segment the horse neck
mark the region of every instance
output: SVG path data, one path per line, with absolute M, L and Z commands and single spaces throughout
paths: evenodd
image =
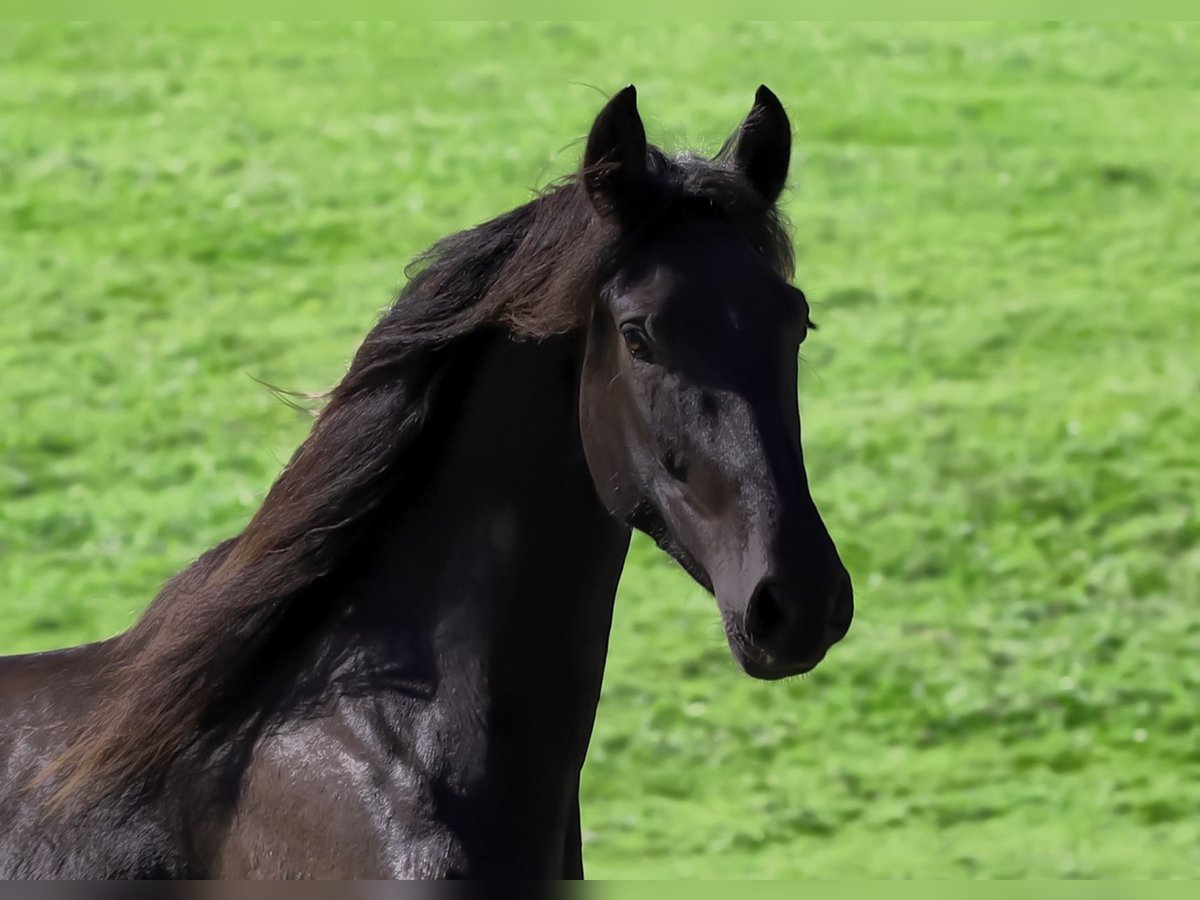
M 600 505 L 586 465 L 579 432 L 578 383 L 583 337 L 577 334 L 536 342 L 517 342 L 498 334 L 480 341 L 478 356 L 441 393 L 433 447 L 421 459 L 430 467 L 419 488 L 383 506 L 375 532 L 350 561 L 351 580 L 344 585 L 348 634 L 379 667 L 421 682 L 435 702 L 469 705 L 467 713 L 492 734 L 459 736 L 462 741 L 483 740 L 489 760 L 496 758 L 495 733 L 518 734 L 541 752 L 582 764 L 599 696 L 616 589 L 629 538 L 628 529 L 614 521 Z

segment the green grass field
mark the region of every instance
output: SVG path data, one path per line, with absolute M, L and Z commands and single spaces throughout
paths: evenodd
M 245 523 L 308 423 L 247 376 L 302 390 L 328 387 L 403 279 L 404 262 L 433 239 L 508 209 L 575 163 L 601 95 L 634 81 L 653 140 L 714 150 L 765 81 L 788 104 L 798 136 L 787 208 L 796 226 L 799 277 L 822 328 L 805 347 L 801 389 L 811 484 L 856 583 L 859 614 L 849 637 L 812 676 L 777 685 L 754 682 L 735 671 L 711 600 L 645 540 L 635 542 L 623 580 L 605 693 L 584 784 L 588 874 L 603 877 L 1156 877 L 1200 875 L 1200 177 L 1200 28 L 1192 25 L 759 25 L 749 26 L 254 26 L 198 27 L 49 26 L 0 28 L 0 652 L 32 651 L 108 636 L 130 624 L 166 577 Z

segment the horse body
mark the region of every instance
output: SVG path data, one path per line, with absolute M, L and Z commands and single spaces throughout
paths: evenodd
M 853 609 L 850 582 L 808 490 L 799 440 L 796 354 L 811 326 L 804 294 L 789 284 L 792 244 L 774 207 L 787 173 L 791 128 L 775 95 L 761 87 L 751 113 L 715 160 L 669 156 L 647 144 L 631 86 L 614 97 L 593 124 L 580 174 L 525 206 L 435 244 L 398 300 L 368 335 L 314 425 L 242 534 L 213 548 L 170 581 L 128 633 L 73 650 L 0 659 L 0 877 L 108 877 L 582 877 L 579 780 L 599 700 L 616 589 L 632 528 L 642 529 L 715 596 L 733 657 L 751 676 L 772 679 L 809 671 L 846 632 Z
M 68 822 L 55 821 L 43 811 L 44 793 L 35 782 L 44 765 L 65 745 L 93 702 L 104 672 L 119 654 L 119 640 L 110 640 L 62 650 L 0 658 L 0 783 L 6 787 L 0 794 L 0 877 L 83 879 L 105 877 L 151 877 L 179 874 L 170 840 L 155 819 L 155 811 L 140 807 L 113 814 L 113 809 L 92 809 Z
M 176 874 L 245 878 L 579 877 L 578 783 L 598 700 L 613 601 L 630 533 L 597 502 L 578 438 L 579 340 L 565 339 L 519 344 L 498 333 L 481 345 L 478 360 L 465 360 L 461 409 L 447 408 L 427 485 L 398 509 L 382 506 L 371 534 L 346 562 L 347 577 L 318 604 L 325 628 L 307 633 L 248 689 L 248 701 L 273 709 L 266 722 L 238 739 L 248 745 L 222 751 L 227 759 L 187 787 L 190 798 L 141 811 L 150 826 L 130 834 L 128 820 L 103 823 L 88 815 L 74 826 L 89 828 L 96 869 L 79 868 L 79 858 L 53 852 L 70 834 L 41 832 L 38 790 L 4 809 L 8 827 L 0 838 L 0 872 L 81 877 Z M 82 648 L 0 660 L 6 783 L 31 774 L 64 739 L 72 703 L 84 710 L 94 680 L 120 648 L 112 641 Z M 221 782 L 237 782 L 236 796 L 225 796 Z

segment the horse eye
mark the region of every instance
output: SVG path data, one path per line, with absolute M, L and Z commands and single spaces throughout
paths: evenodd
M 621 334 L 629 351 L 634 358 L 646 362 L 653 362 L 653 351 L 650 339 L 642 325 L 638 323 L 627 323 L 621 326 Z
M 809 318 L 806 318 L 804 327 L 804 331 L 801 337 L 801 344 L 803 344 L 809 333 L 818 330 L 817 324 Z

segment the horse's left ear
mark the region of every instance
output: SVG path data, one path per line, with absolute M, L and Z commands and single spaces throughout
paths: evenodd
M 776 95 L 764 85 L 760 85 L 756 93 L 754 105 L 739 127 L 726 142 L 719 156 L 731 160 L 768 204 L 774 204 L 786 183 L 791 151 L 791 126 L 785 110 Z

